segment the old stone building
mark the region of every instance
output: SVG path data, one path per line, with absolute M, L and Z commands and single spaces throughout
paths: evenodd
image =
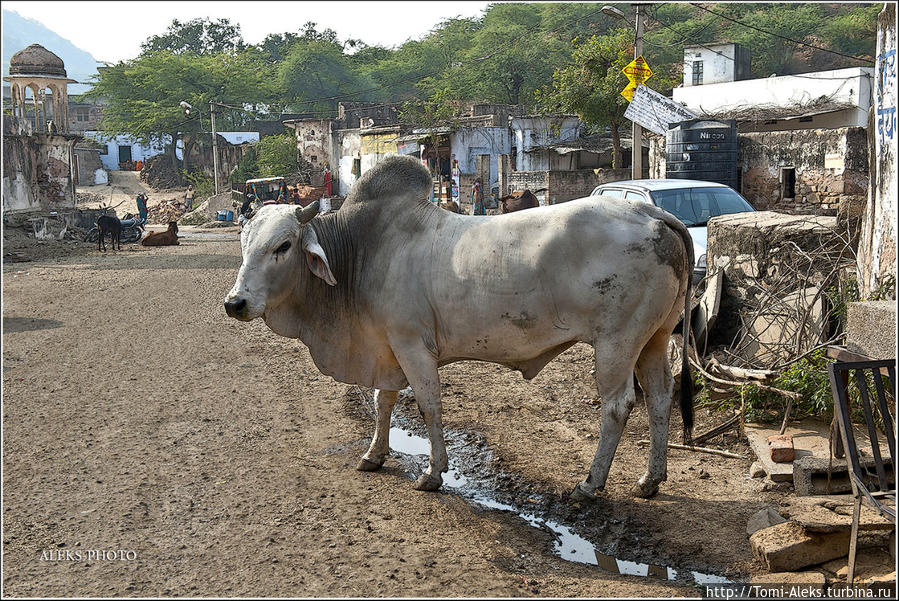
M 20 211 L 75 206 L 74 146 L 82 137 L 68 132 L 67 119 L 68 102 L 66 85 L 75 82 L 67 77 L 63 62 L 59 57 L 37 44 L 33 44 L 13 55 L 10 62 L 10 75 L 3 79 L 10 82 L 11 94 L 11 114 L 5 114 L 3 120 L 3 156 L 2 205 L 4 211 Z

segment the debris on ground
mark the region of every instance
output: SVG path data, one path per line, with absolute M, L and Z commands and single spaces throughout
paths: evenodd
M 77 204 L 98 203 L 104 203 L 107 201 L 107 197 L 102 194 L 94 192 L 76 192 L 76 200 Z
M 182 182 L 177 170 L 172 167 L 171 157 L 163 154 L 157 155 L 146 160 L 143 167 L 140 172 L 140 179 L 144 181 L 154 188 L 159 189 L 179 187 Z
M 750 536 L 750 542 L 755 553 L 765 564 L 770 572 L 796 571 L 809 566 L 823 563 L 846 555 L 849 548 L 849 531 L 822 533 L 808 531 L 796 522 L 787 521 L 757 531 Z
M 174 199 L 162 200 L 158 205 L 148 208 L 148 223 L 155 224 L 166 224 L 170 221 L 178 221 L 186 212 L 183 202 Z
M 759 511 L 749 518 L 746 529 L 747 536 L 751 536 L 757 531 L 788 521 L 773 508 L 769 507 Z

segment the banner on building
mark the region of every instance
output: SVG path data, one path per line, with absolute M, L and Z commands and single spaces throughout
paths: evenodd
M 657 134 L 665 135 L 670 124 L 692 119 L 696 119 L 700 117 L 678 103 L 643 85 L 637 85 L 634 94 L 633 99 L 628 106 L 624 114 L 626 118 Z

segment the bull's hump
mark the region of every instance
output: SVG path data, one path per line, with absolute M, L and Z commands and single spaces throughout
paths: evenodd
M 395 155 L 386 158 L 365 173 L 355 184 L 347 197 L 346 203 L 377 203 L 378 205 L 405 204 L 427 198 L 432 186 L 431 174 L 420 161 L 411 157 Z

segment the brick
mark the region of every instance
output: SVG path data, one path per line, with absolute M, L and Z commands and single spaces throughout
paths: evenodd
M 795 453 L 792 436 L 787 433 L 782 435 L 776 435 L 768 437 L 768 445 L 771 460 L 776 463 L 787 463 L 792 462 L 795 458 Z

